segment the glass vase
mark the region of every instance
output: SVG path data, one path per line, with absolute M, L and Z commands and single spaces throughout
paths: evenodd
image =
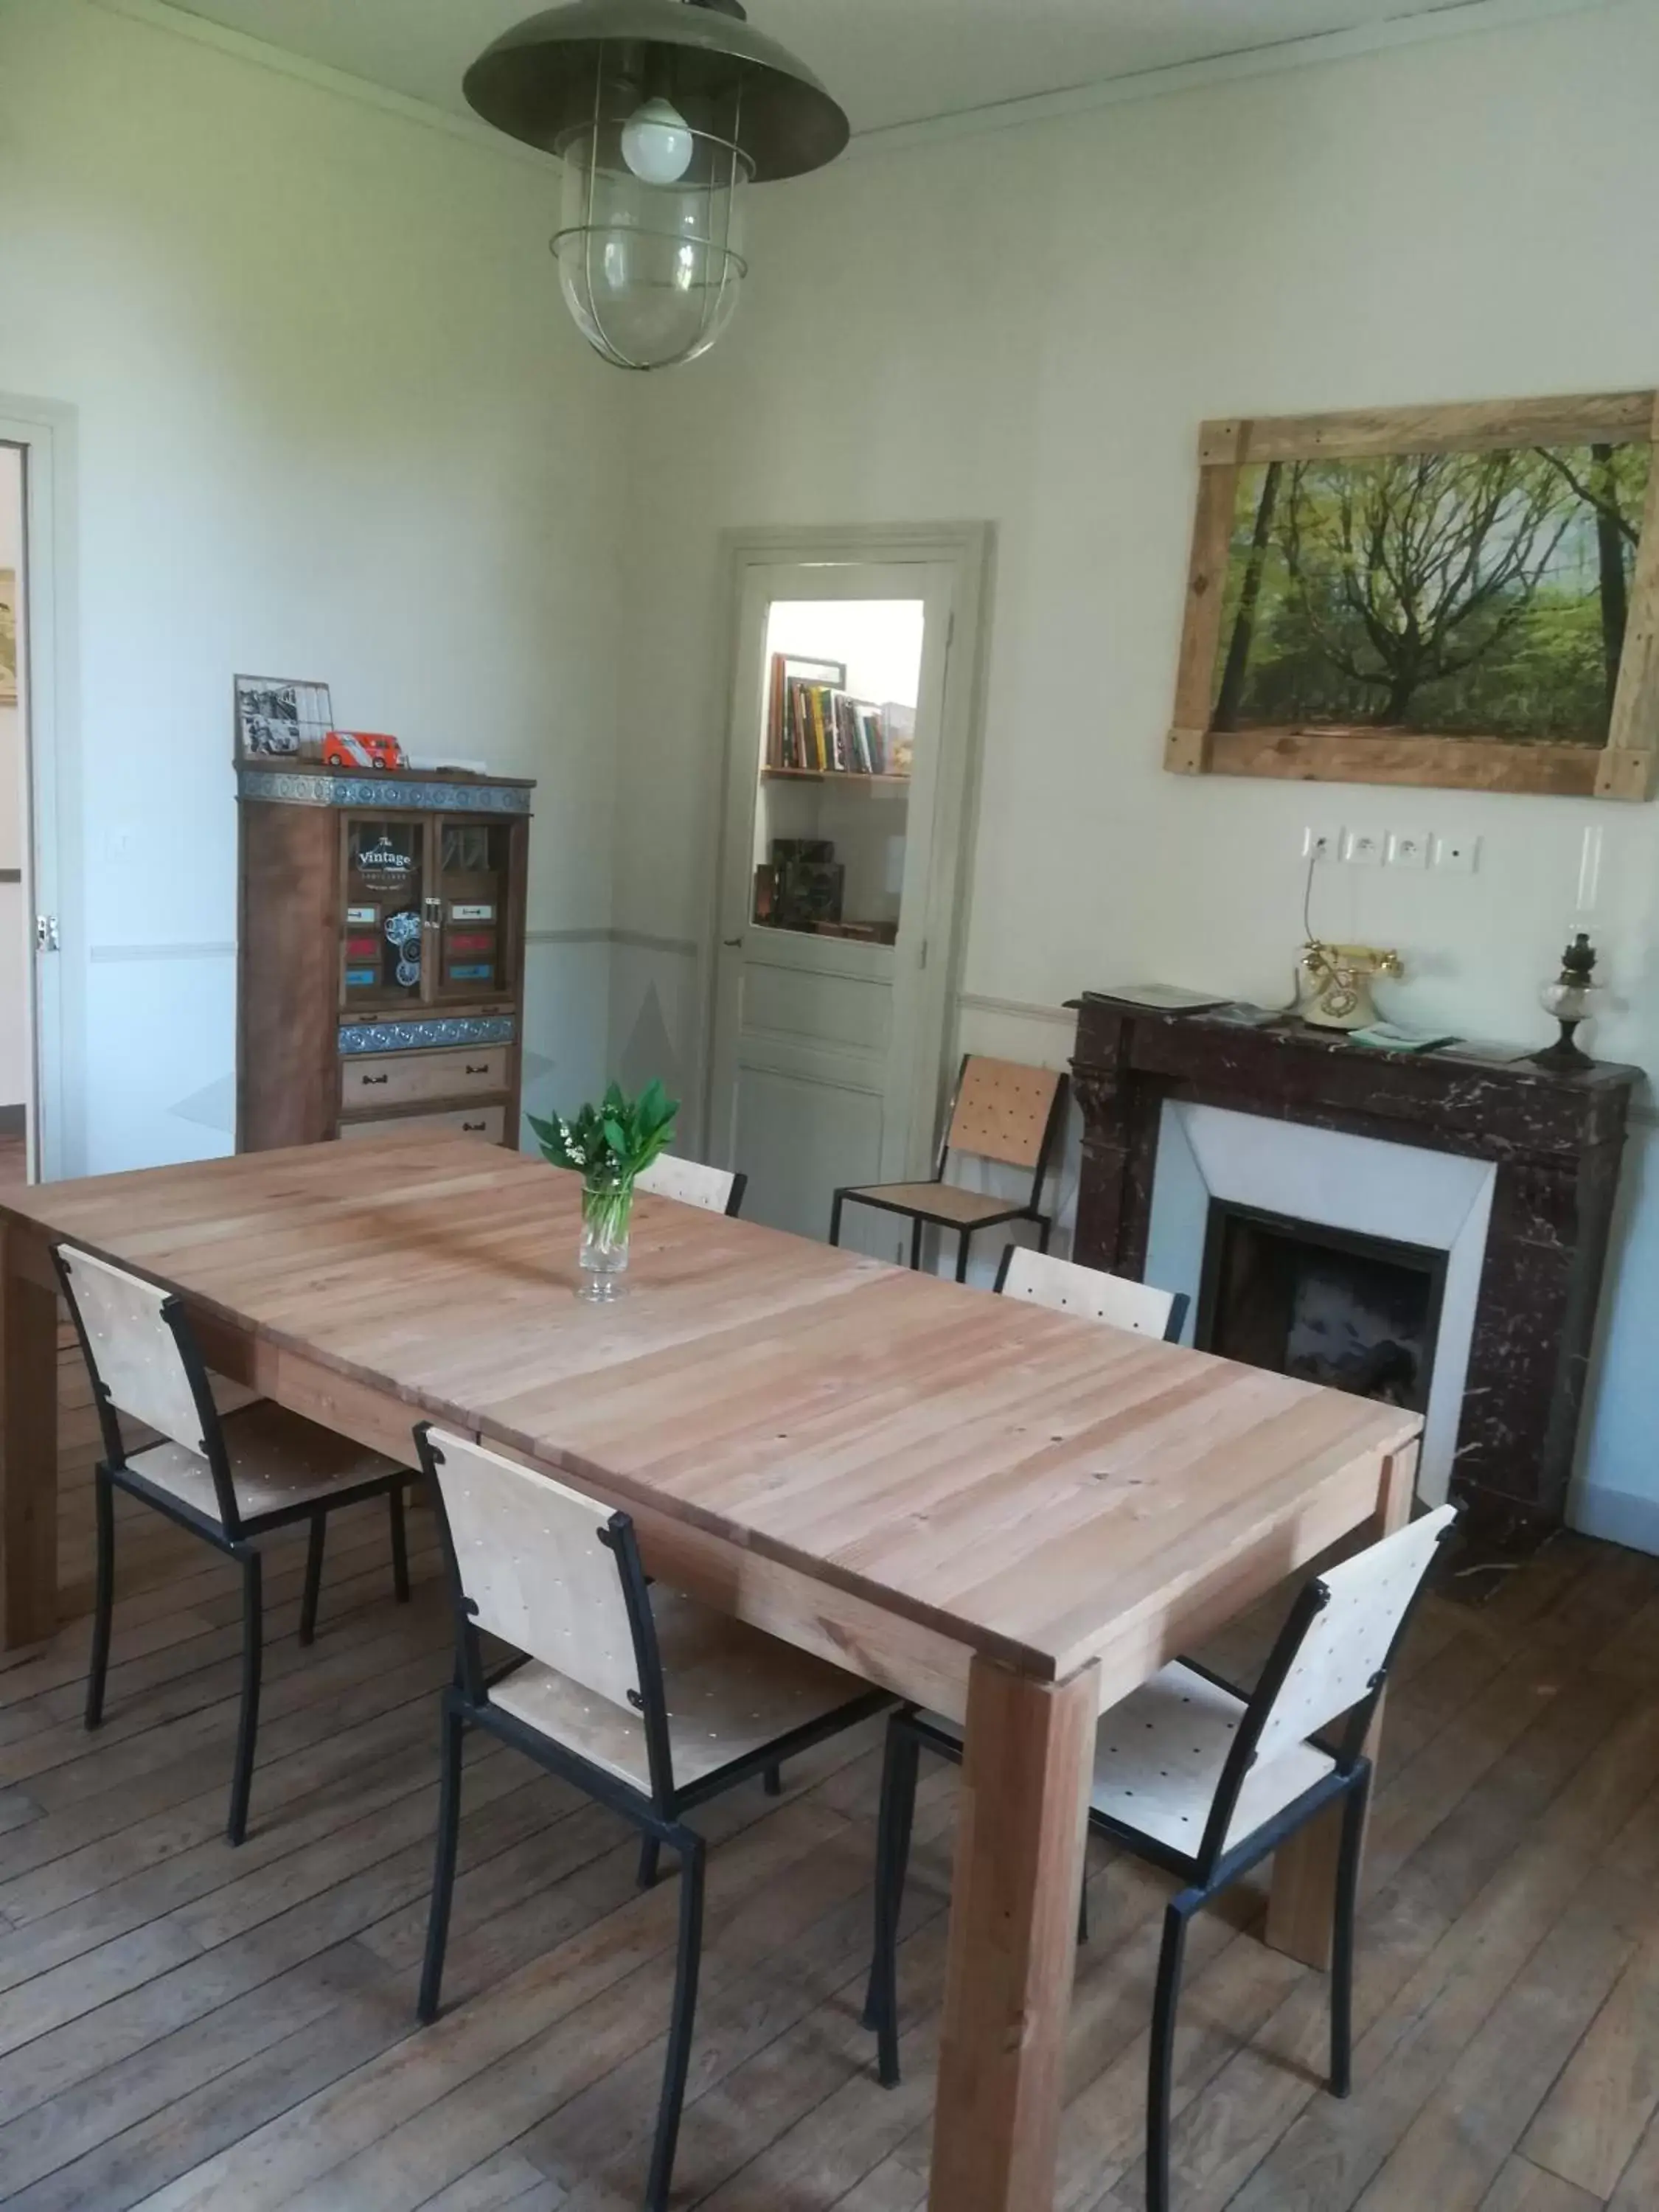
M 599 1304 L 616 1299 L 626 1293 L 624 1277 L 628 1267 L 629 1228 L 634 1188 L 632 1179 L 589 1177 L 584 1182 L 582 1198 L 582 1228 L 579 1259 L 583 1279 L 577 1296 Z

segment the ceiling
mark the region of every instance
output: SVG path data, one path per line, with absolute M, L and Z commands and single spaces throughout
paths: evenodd
M 1403 15 L 1444 12 L 1445 0 L 750 0 L 750 20 L 812 66 L 850 112 L 855 131 L 919 121 L 1325 33 L 1369 27 Z M 499 33 L 536 10 L 536 0 L 174 0 L 187 12 L 437 106 L 465 113 L 459 83 L 467 63 Z

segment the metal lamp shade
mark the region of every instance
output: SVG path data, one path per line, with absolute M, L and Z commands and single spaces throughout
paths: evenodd
M 589 125 L 599 106 L 606 78 L 637 86 L 639 99 L 665 97 L 695 131 L 723 138 L 734 112 L 738 114 L 737 143 L 752 180 L 764 182 L 805 173 L 833 161 L 848 143 L 850 126 L 845 113 L 814 76 L 783 48 L 723 8 L 681 0 L 573 0 L 527 20 L 498 39 L 467 71 L 463 91 L 476 112 L 507 135 L 558 155 L 572 133 Z
M 467 72 L 464 92 L 477 112 L 506 133 L 560 157 L 565 167 L 562 222 L 553 242 L 568 306 L 590 343 L 612 364 L 642 370 L 688 362 L 710 348 L 733 314 L 746 267 L 742 252 L 743 198 L 748 184 L 801 174 L 834 160 L 849 137 L 848 119 L 820 83 L 782 48 L 749 27 L 733 0 L 572 0 L 507 32 Z M 644 111 L 667 115 L 684 166 L 671 177 L 644 175 L 629 154 L 626 132 Z

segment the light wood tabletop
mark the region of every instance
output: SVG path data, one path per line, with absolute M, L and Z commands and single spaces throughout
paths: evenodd
M 374 1447 L 409 1457 L 412 1423 L 428 1414 L 568 1478 L 634 1512 L 651 1571 L 758 1625 L 966 1722 L 968 1735 L 932 2201 L 941 2212 L 1047 2212 L 1089 1753 L 1095 1718 L 1187 1644 L 1341 1540 L 1380 1534 L 1409 1512 L 1419 1417 L 643 1194 L 636 1200 L 629 1296 L 611 1307 L 576 1300 L 577 1179 L 496 1148 L 431 1133 L 283 1152 L 7 1192 L 0 1199 L 0 1583 L 6 1644 L 38 1640 L 56 1625 L 52 1243 L 66 1237 L 180 1293 L 220 1370 Z M 1329 1911 L 1329 1840 L 1317 1837 L 1279 1866 L 1270 1935 L 1299 1955 L 1322 1958 Z

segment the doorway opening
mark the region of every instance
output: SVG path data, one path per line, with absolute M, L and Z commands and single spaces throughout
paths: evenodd
M 28 811 L 26 514 L 25 456 L 19 446 L 0 442 L 0 1184 L 21 1183 L 29 1178 L 33 1149 L 33 1029 L 30 1007 L 30 951 L 26 866 Z
M 732 542 L 733 631 L 726 736 L 725 804 L 708 1054 L 708 1157 L 748 1176 L 747 1216 L 773 1226 L 823 1239 L 836 1188 L 926 1173 L 945 1085 L 949 995 L 957 956 L 958 892 L 975 732 L 976 647 L 986 532 L 969 527 L 763 537 Z

